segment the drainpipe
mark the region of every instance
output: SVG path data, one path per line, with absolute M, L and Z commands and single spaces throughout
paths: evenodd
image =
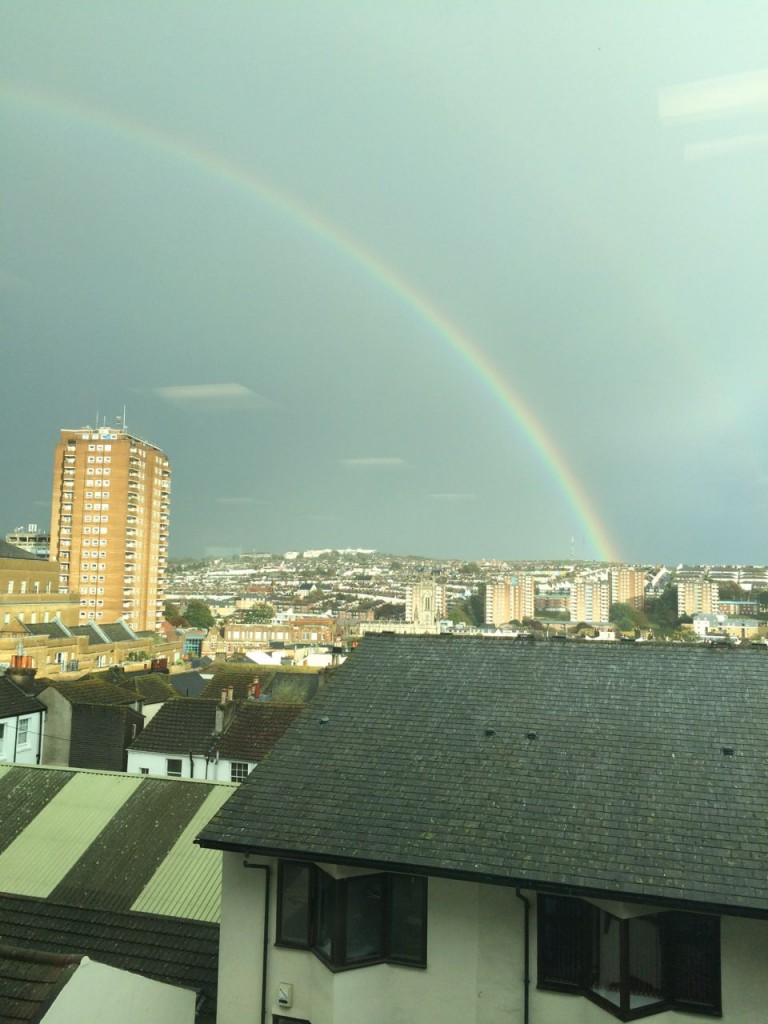
M 265 905 L 263 939 L 262 982 L 260 1024 L 265 1024 L 267 1001 L 267 978 L 269 935 L 270 891 L 270 866 L 266 864 L 250 864 L 246 857 L 243 862 L 244 868 L 265 870 Z
M 516 896 L 524 903 L 524 975 L 523 979 L 524 985 L 524 1007 L 523 1024 L 529 1024 L 529 1000 L 530 978 L 530 954 L 529 949 L 530 927 L 530 901 L 521 892 L 519 888 L 516 888 Z
M 38 716 L 38 749 L 36 763 L 40 765 L 42 758 L 42 753 L 43 735 L 46 718 L 46 712 L 42 711 Z

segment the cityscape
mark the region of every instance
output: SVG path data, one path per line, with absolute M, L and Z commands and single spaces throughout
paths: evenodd
M 768 129 L 768 5 L 758 0 L 582 2 L 389 0 L 385 3 L 29 0 L 0 6 L 3 404 L 0 523 L 0 1024 L 604 1024 L 610 1020 L 764 1024 L 768 999 L 768 471 L 765 454 L 768 291 L 765 287 Z

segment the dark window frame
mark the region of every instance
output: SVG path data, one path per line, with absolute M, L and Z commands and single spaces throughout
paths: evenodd
M 312 863 L 296 861 L 279 861 L 278 873 L 276 946 L 308 950 L 314 953 L 330 970 L 335 972 L 383 963 L 426 969 L 427 949 L 427 914 L 428 886 L 426 876 L 404 875 L 375 872 L 336 879 Z M 378 941 L 375 950 L 358 955 L 348 951 L 350 913 L 354 912 L 355 891 L 366 886 L 366 879 L 368 885 L 379 886 L 382 902 L 377 929 Z M 416 929 L 418 950 L 413 956 L 401 952 L 408 944 L 406 922 L 398 920 L 393 898 L 398 879 L 411 879 L 422 889 L 417 895 Z M 305 936 L 287 935 L 286 877 L 293 874 L 293 886 L 302 873 L 306 876 L 307 923 Z M 296 901 L 296 889 L 292 888 L 290 899 Z
M 169 777 L 179 778 L 182 776 L 183 768 L 183 762 L 181 758 L 166 758 L 166 775 Z M 174 767 L 178 764 L 178 771 L 171 769 L 172 764 Z
M 715 1017 L 722 1017 L 720 934 L 720 918 L 711 915 L 674 911 L 650 914 L 628 919 L 618 919 L 590 903 L 576 898 L 539 894 L 537 906 L 537 987 L 542 990 L 559 991 L 584 996 L 622 1021 L 632 1021 L 669 1010 L 674 1010 Z M 659 925 L 658 952 L 661 965 L 661 982 L 666 991 L 656 1002 L 634 1007 L 630 1006 L 633 986 L 639 984 L 630 971 L 630 922 L 644 919 L 652 920 Z M 595 991 L 599 970 L 600 939 L 607 921 L 618 922 L 619 1001 L 615 1003 Z

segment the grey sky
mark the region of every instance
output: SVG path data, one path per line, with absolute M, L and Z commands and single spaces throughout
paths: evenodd
M 2 240 L 0 286 L 3 364 L 2 532 L 32 520 L 48 524 L 53 450 L 60 429 L 127 412 L 128 429 L 165 449 L 174 467 L 172 554 L 229 546 L 265 550 L 349 545 L 449 557 L 586 557 L 612 551 L 626 560 L 765 562 L 768 291 L 765 287 L 768 197 L 768 8 L 762 0 L 553 2 L 233 2 L 0 2 Z

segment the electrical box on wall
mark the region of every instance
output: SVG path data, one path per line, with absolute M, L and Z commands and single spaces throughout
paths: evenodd
M 278 985 L 278 1003 L 280 1007 L 291 1008 L 293 1003 L 293 984 L 280 982 Z

